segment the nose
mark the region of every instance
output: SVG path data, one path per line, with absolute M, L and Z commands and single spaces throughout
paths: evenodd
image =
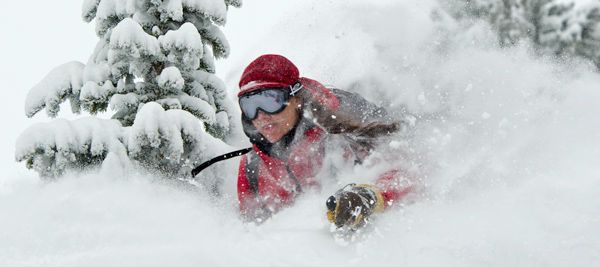
M 258 110 L 257 113 L 255 120 L 264 120 L 269 118 L 269 114 L 266 113 L 261 110 Z

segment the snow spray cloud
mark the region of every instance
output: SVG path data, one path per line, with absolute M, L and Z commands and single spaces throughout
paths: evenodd
M 500 48 L 495 32 L 484 22 L 462 22 L 454 20 L 437 2 L 431 1 L 378 1 L 367 3 L 348 1 L 344 3 L 308 3 L 300 10 L 312 10 L 292 14 L 267 35 L 272 41 L 260 44 L 260 49 L 283 53 L 297 63 L 304 75 L 348 90 L 357 91 L 371 100 L 399 113 L 410 113 L 417 117 L 417 125 L 412 131 L 408 149 L 413 150 L 432 177 L 429 181 L 438 193 L 451 191 L 453 183 L 465 183 L 469 186 L 476 185 L 481 178 L 485 184 L 523 180 L 523 176 L 550 169 L 560 163 L 565 143 L 559 139 L 567 135 L 588 116 L 572 116 L 564 113 L 593 113 L 594 105 L 572 104 L 586 93 L 592 99 L 596 93 L 592 88 L 600 80 L 592 67 L 576 61 L 562 63 L 537 56 L 527 43 L 507 48 Z M 592 153 L 593 149 L 584 143 L 585 151 Z M 281 34 L 283 28 L 295 34 Z M 463 184 L 454 189 L 462 190 Z
M 600 76 L 590 64 L 575 60 L 563 61 L 539 56 L 527 42 L 502 49 L 494 29 L 482 21 L 456 21 L 435 1 L 347 1 L 343 3 L 312 1 L 292 12 L 268 34 L 270 42 L 263 42 L 246 56 L 251 58 L 262 52 L 282 53 L 297 63 L 303 75 L 356 92 L 399 113 L 411 113 L 418 119 L 408 139 L 400 139 L 391 148 L 414 156 L 411 161 L 420 167 L 428 194 L 420 202 L 394 214 L 386 214 L 381 225 L 389 236 L 367 242 L 371 246 L 390 245 L 374 253 L 381 257 L 398 252 L 408 265 L 439 265 L 443 264 L 474 265 L 486 264 L 555 265 L 566 263 L 585 266 L 600 260 L 594 251 L 600 250 L 598 231 L 592 226 L 598 222 L 599 201 L 594 197 L 600 189 L 597 164 L 600 157 L 600 126 L 595 118 L 600 110 L 595 102 L 599 95 Z M 389 240 L 403 240 L 391 245 Z

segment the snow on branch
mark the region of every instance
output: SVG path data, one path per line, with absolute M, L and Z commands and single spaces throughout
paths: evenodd
M 144 165 L 148 165 L 169 175 L 179 175 L 188 176 L 192 168 L 198 164 L 226 150 L 229 146 L 206 132 L 202 123 L 193 115 L 183 110 L 174 109 L 165 111 L 158 103 L 148 102 L 140 109 L 131 128 L 127 144 L 130 157 Z
M 157 39 L 151 35 L 147 34 L 137 22 L 130 18 L 125 18 L 112 31 L 110 39 L 110 49 L 125 49 L 132 53 L 134 57 L 139 57 L 142 55 L 158 55 L 160 52 L 159 45 Z
M 17 161 L 26 161 L 27 167 L 35 170 L 43 177 L 56 177 L 64 173 L 65 169 L 82 169 L 87 166 L 95 166 L 100 165 L 109 153 L 113 153 L 123 160 L 128 160 L 125 151 L 125 147 L 122 141 L 124 138 L 122 128 L 119 122 L 115 120 L 107 120 L 90 117 L 71 121 L 59 119 L 52 122 L 35 124 L 24 131 L 17 139 L 15 156 Z
M 86 64 L 86 65 L 83 72 L 83 80 L 86 81 L 93 81 L 97 83 L 100 83 L 106 81 L 110 79 L 110 69 L 107 63 L 105 62 L 96 63 L 96 62 L 91 61 Z
M 208 124 L 214 124 L 217 122 L 216 117 L 216 111 L 214 107 L 207 102 L 201 99 L 184 94 L 178 96 L 179 101 L 183 109 L 193 114 Z
M 562 50 L 571 53 L 578 53 L 590 56 L 595 53 L 590 53 L 584 49 L 588 47 L 595 51 L 600 45 L 600 34 L 593 35 L 600 27 L 600 2 L 594 1 L 588 2 L 560 2 L 544 5 L 540 11 L 545 15 L 540 18 L 540 24 L 542 29 L 539 34 L 540 43 L 555 50 Z M 600 58 L 595 58 L 596 62 L 600 61 Z
M 98 36 L 103 36 L 108 30 L 112 28 L 123 19 L 131 17 L 135 14 L 136 10 L 136 4 L 137 0 L 101 0 L 98 4 L 95 19 L 96 17 L 96 32 Z
M 92 114 L 95 114 L 106 110 L 108 104 L 108 100 L 110 96 L 114 94 L 116 89 L 110 81 L 103 82 L 103 85 L 99 85 L 95 82 L 91 81 L 87 81 L 81 89 L 80 99 L 82 106 Z
M 206 89 L 216 92 L 224 92 L 226 91 L 226 87 L 223 81 L 221 80 L 215 75 L 206 71 L 198 70 L 193 72 L 192 73 L 193 78 L 197 81 Z
M 157 84 L 164 90 L 172 94 L 179 94 L 183 90 L 185 82 L 181 74 L 181 73 L 177 67 L 172 66 L 164 69 L 158 77 L 157 75 Z
M 536 1 L 524 0 L 461 0 L 448 6 L 456 18 L 463 19 L 469 19 L 473 17 L 486 20 L 496 31 L 500 45 L 509 46 L 519 44 L 521 39 L 530 39 L 535 45 L 534 49 L 541 52 L 564 57 L 578 56 L 593 61 L 600 69 L 600 1 L 596 0 L 540 0 Z
M 225 0 L 225 3 L 228 5 L 233 6 L 238 8 L 242 6 L 242 0 Z
M 161 3 L 158 9 L 160 13 L 160 17 L 161 21 L 168 21 L 166 20 L 171 19 L 174 21 L 178 21 L 178 22 L 183 20 L 183 9 L 182 0 L 166 0 Z
M 204 39 L 208 40 L 213 49 L 213 53 L 216 58 L 225 58 L 229 56 L 230 50 L 230 46 L 228 41 L 224 34 L 219 27 L 214 25 L 211 25 L 207 27 L 200 30 L 201 35 Z
M 47 113 L 51 117 L 55 117 L 60 109 L 60 105 L 67 98 L 78 99 L 79 93 L 82 86 L 82 75 L 85 65 L 79 62 L 74 61 L 62 65 L 54 69 L 48 74 L 35 86 L 30 90 L 26 98 L 25 105 L 25 112 L 27 117 L 31 117 L 41 110 L 45 108 Z M 74 112 L 79 112 L 74 106 Z
M 204 48 L 201 37 L 197 29 L 193 24 L 188 22 L 183 24 L 178 30 L 170 30 L 164 35 L 159 37 L 158 40 L 162 49 L 163 53 L 167 56 L 167 60 L 183 70 L 194 70 L 198 68 L 200 64 L 200 60 L 203 55 L 203 48 Z
M 216 71 L 215 59 L 214 55 L 212 51 L 208 45 L 204 45 L 204 54 L 200 61 L 200 68 L 206 71 L 211 73 L 215 73 Z
M 109 103 L 109 107 L 113 110 L 120 110 L 131 109 L 135 108 L 139 105 L 140 101 L 140 97 L 138 94 L 134 93 L 128 93 L 124 94 L 114 94 L 111 98 Z
M 104 19 L 108 18 L 112 16 L 122 17 L 126 17 L 130 16 L 134 14 L 136 10 L 136 4 L 137 0 L 97 0 L 98 2 L 96 17 L 99 19 Z
M 108 52 L 108 63 L 112 66 L 111 71 L 113 75 L 119 77 L 128 74 L 132 74 L 138 77 L 144 77 L 147 73 L 151 71 L 153 63 L 159 61 L 163 56 L 160 50 L 160 46 L 158 41 L 154 36 L 147 34 L 137 22 L 130 18 L 125 18 L 114 28 L 111 34 L 109 44 L 110 48 Z
M 220 25 L 224 25 L 226 22 L 226 16 L 227 8 L 225 2 L 222 0 L 182 0 L 183 8 L 201 14 L 208 17 L 213 20 L 216 24 Z
M 97 11 L 98 6 L 101 0 L 84 0 L 84 1 L 82 5 L 82 17 L 84 21 L 89 22 L 90 22 L 96 17 Z

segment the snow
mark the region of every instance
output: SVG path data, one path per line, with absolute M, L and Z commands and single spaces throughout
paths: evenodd
M 209 103 L 204 100 L 193 97 L 186 95 L 180 95 L 178 98 L 182 106 L 187 110 L 201 117 L 206 123 L 213 124 L 217 122 L 216 113 L 215 115 L 216 110 Z
M 226 3 L 229 5 L 231 5 L 235 7 L 241 7 L 242 5 L 242 0 L 225 0 L 225 4 Z
M 202 58 L 204 46 L 199 33 L 195 26 L 191 23 L 187 22 L 182 25 L 178 30 L 169 30 L 166 34 L 159 37 L 158 40 L 162 49 L 164 50 L 168 60 L 173 63 L 183 62 L 183 66 L 192 66 L 192 69 L 197 69 L 200 63 L 200 59 Z
M 195 52 L 200 53 L 198 56 L 200 56 L 203 49 L 203 44 L 197 29 L 192 23 L 187 22 L 182 25 L 178 30 L 172 30 L 168 31 L 165 35 L 159 37 L 159 41 L 163 49 L 169 50 L 173 49 L 184 50 L 190 50 Z
M 110 81 L 106 82 L 101 86 L 94 82 L 89 81 L 84 84 L 85 85 L 81 88 L 80 99 L 84 105 L 91 105 L 94 103 L 102 103 L 106 101 L 110 92 L 114 91 L 114 87 Z
M 102 20 L 107 19 L 113 16 L 120 17 L 128 17 L 134 14 L 136 10 L 136 0 L 99 0 L 96 13 L 96 17 Z M 89 0 L 87 3 L 84 3 L 84 10 L 90 10 L 92 6 Z
M 216 114 L 216 125 L 218 125 L 226 129 L 229 129 L 229 119 L 228 115 L 225 111 L 221 111 L 217 113 Z
M 215 73 L 215 60 L 214 55 L 211 49 L 206 45 L 204 47 L 204 52 L 203 56 L 201 60 L 201 64 L 203 68 L 204 69 L 209 72 L 214 73 Z
M 230 47 L 229 42 L 224 34 L 218 26 L 213 25 L 209 25 L 208 27 L 202 29 L 202 34 L 204 38 L 210 41 L 212 45 L 215 52 L 214 55 L 218 58 L 225 58 L 229 56 L 230 51 Z
M 82 63 L 74 61 L 58 66 L 49 73 L 34 87 L 30 90 L 25 101 L 25 114 L 29 117 L 31 117 L 44 108 L 49 116 L 56 116 L 56 115 L 60 109 L 59 105 L 63 99 L 72 95 L 78 95 L 83 82 L 82 77 L 83 70 L 85 66 Z
M 82 6 L 82 10 L 81 14 L 84 21 L 88 22 L 92 21 L 95 16 L 96 16 L 98 6 L 101 0 L 84 0 Z
M 424 0 L 362 2 L 357 0 L 343 1 L 248 1 L 241 10 L 230 10 L 228 26 L 223 28 L 232 45 L 231 57 L 217 64 L 217 70 L 225 73 L 228 88 L 235 97 L 237 80 L 244 66 L 261 53 L 282 53 L 297 63 L 303 75 L 360 92 L 371 100 L 385 105 L 395 112 L 405 108 L 417 118 L 412 135 L 385 143 L 391 150 L 404 153 L 398 157 L 417 164 L 423 175 L 425 189 L 422 196 L 413 203 L 390 211 L 378 217 L 374 228 L 354 242 L 344 243 L 332 237 L 324 214 L 326 197 L 337 189 L 337 185 L 303 196 L 293 208 L 286 209 L 262 225 L 244 224 L 237 217 L 235 201 L 236 160 L 217 163 L 206 172 L 224 177 L 222 198 L 213 199 L 203 190 L 185 190 L 150 175 L 137 173 L 113 174 L 73 174 L 54 182 L 44 183 L 16 173 L 23 165 L 4 161 L 5 175 L 20 179 L 0 179 L 0 249 L 0 265 L 100 265 L 261 266 L 265 265 L 346 266 L 595 266 L 600 263 L 600 198 L 600 168 L 600 126 L 597 122 L 600 75 L 589 66 L 575 62 L 565 64 L 534 56 L 526 45 L 499 49 L 488 26 L 478 24 L 468 29 L 449 23 L 439 24 L 430 17 L 437 2 Z M 146 104 L 145 126 L 138 129 L 140 133 L 151 133 L 159 129 L 199 127 L 197 118 L 167 124 L 173 110 L 165 111 L 157 104 Z M 368 170 L 349 169 L 342 181 L 353 180 L 372 173 Z M 276 20 L 263 25 L 257 10 L 269 10 L 265 16 Z M 206 148 L 224 148 L 216 142 Z
M 137 22 L 130 18 L 125 18 L 114 28 L 111 34 L 110 41 L 109 61 L 112 62 L 111 57 L 112 54 L 114 59 L 115 52 L 112 50 L 125 50 L 134 57 L 138 58 L 144 55 L 148 55 L 155 56 L 160 54 L 160 48 L 158 40 L 154 37 L 146 33 Z
M 113 110 L 119 110 L 126 109 L 130 107 L 136 107 L 139 103 L 139 97 L 137 94 L 133 93 L 129 93 L 125 94 L 116 94 L 112 96 L 109 103 L 109 107 Z
M 171 89 L 175 89 L 175 94 L 179 92 L 183 89 L 184 85 L 184 80 L 178 68 L 171 66 L 173 67 L 168 67 L 164 69 L 158 77 L 157 75 L 157 81 L 158 85 L 162 88 Z
M 49 123 L 40 123 L 30 127 L 20 135 L 16 142 L 16 151 L 15 156 L 18 161 L 25 160 L 31 162 L 36 170 L 47 175 L 55 176 L 65 171 L 68 166 L 77 166 L 78 162 L 87 160 L 80 155 L 84 155 L 89 152 L 92 157 L 99 157 L 103 158 L 106 154 L 124 148 L 120 140 L 123 136 L 120 123 L 114 120 L 105 120 L 91 117 L 93 118 L 82 118 L 71 122 L 63 119 L 58 119 Z M 56 166 L 52 163 L 52 159 L 56 159 Z M 38 153 L 41 149 L 42 153 Z
M 110 71 L 108 64 L 104 63 L 99 63 L 89 62 L 85 67 L 83 71 L 83 81 L 93 81 L 98 83 L 106 81 L 109 77 Z
M 225 85 L 218 77 L 210 73 L 201 70 L 197 70 L 197 71 L 192 72 L 191 76 L 192 75 L 196 81 L 199 81 L 205 89 L 209 89 L 213 90 L 217 92 L 226 90 L 227 87 Z
M 195 11 L 210 17 L 214 22 L 220 25 L 224 25 L 226 23 L 227 13 L 227 9 L 224 0 L 182 0 L 183 6 L 190 10 Z
M 182 158 L 189 158 L 192 163 L 199 164 L 201 159 L 203 161 L 210 159 L 209 157 L 229 148 L 228 146 L 205 132 L 203 125 L 199 122 L 197 118 L 188 112 L 176 109 L 166 111 L 157 103 L 150 102 L 143 105 L 137 114 L 130 131 L 127 144 L 130 155 L 139 160 L 143 161 L 145 157 L 151 157 L 145 153 L 147 148 L 155 151 L 162 156 L 168 164 L 178 164 Z M 191 144 L 191 151 L 185 151 L 184 146 L 186 142 Z

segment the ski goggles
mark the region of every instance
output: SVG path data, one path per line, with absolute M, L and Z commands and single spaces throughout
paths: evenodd
M 246 94 L 239 97 L 239 104 L 244 116 L 250 120 L 253 120 L 257 117 L 259 109 L 260 110 L 268 114 L 276 114 L 282 112 L 288 104 L 290 97 L 295 95 L 302 87 L 301 83 L 297 83 L 292 86 L 277 88 L 270 88 Z

